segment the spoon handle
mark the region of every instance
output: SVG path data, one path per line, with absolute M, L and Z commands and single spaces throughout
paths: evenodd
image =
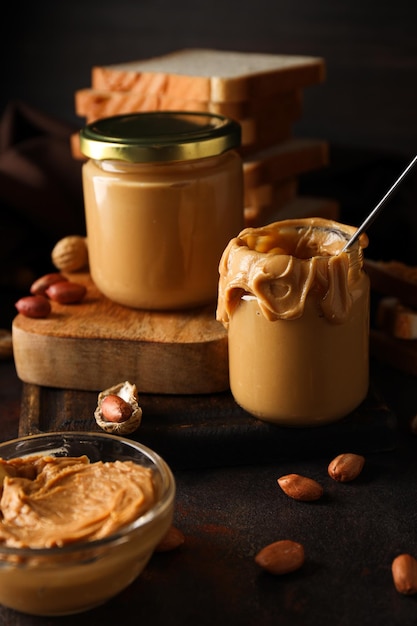
M 391 195 L 402 181 L 415 164 L 417 160 L 417 154 L 411 161 L 402 173 L 391 187 L 386 193 L 373 210 L 364 221 L 346 244 L 342 250 L 343 253 L 348 250 L 359 237 L 372 223 L 375 219 L 378 213 L 383 206 Z

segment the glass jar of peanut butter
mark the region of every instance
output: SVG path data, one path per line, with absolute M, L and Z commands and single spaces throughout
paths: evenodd
M 218 281 L 218 263 L 227 242 L 243 228 L 243 171 L 241 158 L 237 151 L 241 137 L 239 124 L 223 116 L 193 112 L 152 112 L 123 115 L 102 119 L 86 126 L 80 133 L 80 149 L 89 158 L 83 166 L 83 186 L 90 270 L 92 278 L 99 290 L 110 299 L 125 306 L 148 310 L 184 309 L 216 302 Z
M 363 249 L 369 244 L 365 233 L 346 251 L 341 251 L 356 229 L 336 222 L 319 218 L 278 221 L 262 228 L 247 228 L 229 242 L 221 258 L 217 317 L 228 329 L 230 385 L 234 399 L 245 410 L 262 420 L 286 426 L 313 426 L 335 421 L 347 415 L 366 398 L 369 381 L 369 280 L 363 268 Z

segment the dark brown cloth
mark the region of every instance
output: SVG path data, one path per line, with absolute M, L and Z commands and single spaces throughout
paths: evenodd
M 0 287 L 23 287 L 32 274 L 38 274 L 51 267 L 50 255 L 55 242 L 63 236 L 73 234 L 85 234 L 81 179 L 81 162 L 72 157 L 69 138 L 77 129 L 66 123 L 51 117 L 22 102 L 10 102 L 0 121 L 0 205 L 1 217 L 0 240 Z

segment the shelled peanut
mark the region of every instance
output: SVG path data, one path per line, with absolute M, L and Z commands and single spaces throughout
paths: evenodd
M 79 283 L 70 280 L 61 273 L 50 273 L 42 276 L 33 282 L 30 288 L 30 295 L 21 297 L 15 304 L 17 311 L 24 316 L 34 318 L 47 318 L 51 311 L 51 300 L 60 304 L 75 304 L 81 302 L 85 296 L 87 291 L 86 287 Z
M 271 543 L 260 550 L 255 557 L 255 561 L 261 568 L 274 575 L 280 575 L 292 572 L 300 568 L 304 563 L 305 558 L 303 545 L 291 540 L 285 539 Z

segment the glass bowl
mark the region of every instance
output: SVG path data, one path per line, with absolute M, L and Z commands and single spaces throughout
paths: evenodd
M 175 492 L 175 480 L 166 462 L 155 452 L 135 441 L 104 433 L 74 432 L 63 432 L 34 435 L 16 439 L 0 444 L 0 458 L 5 460 L 36 455 L 62 457 L 76 457 L 86 455 L 91 462 L 133 461 L 152 470 L 157 499 L 151 508 L 115 533 L 105 538 L 66 544 L 61 547 L 41 548 L 22 548 L 6 547 L 0 543 L 0 603 L 21 612 L 36 615 L 63 615 L 82 612 L 104 603 L 124 589 L 142 572 L 152 555 L 155 548 L 170 527 L 173 515 Z

